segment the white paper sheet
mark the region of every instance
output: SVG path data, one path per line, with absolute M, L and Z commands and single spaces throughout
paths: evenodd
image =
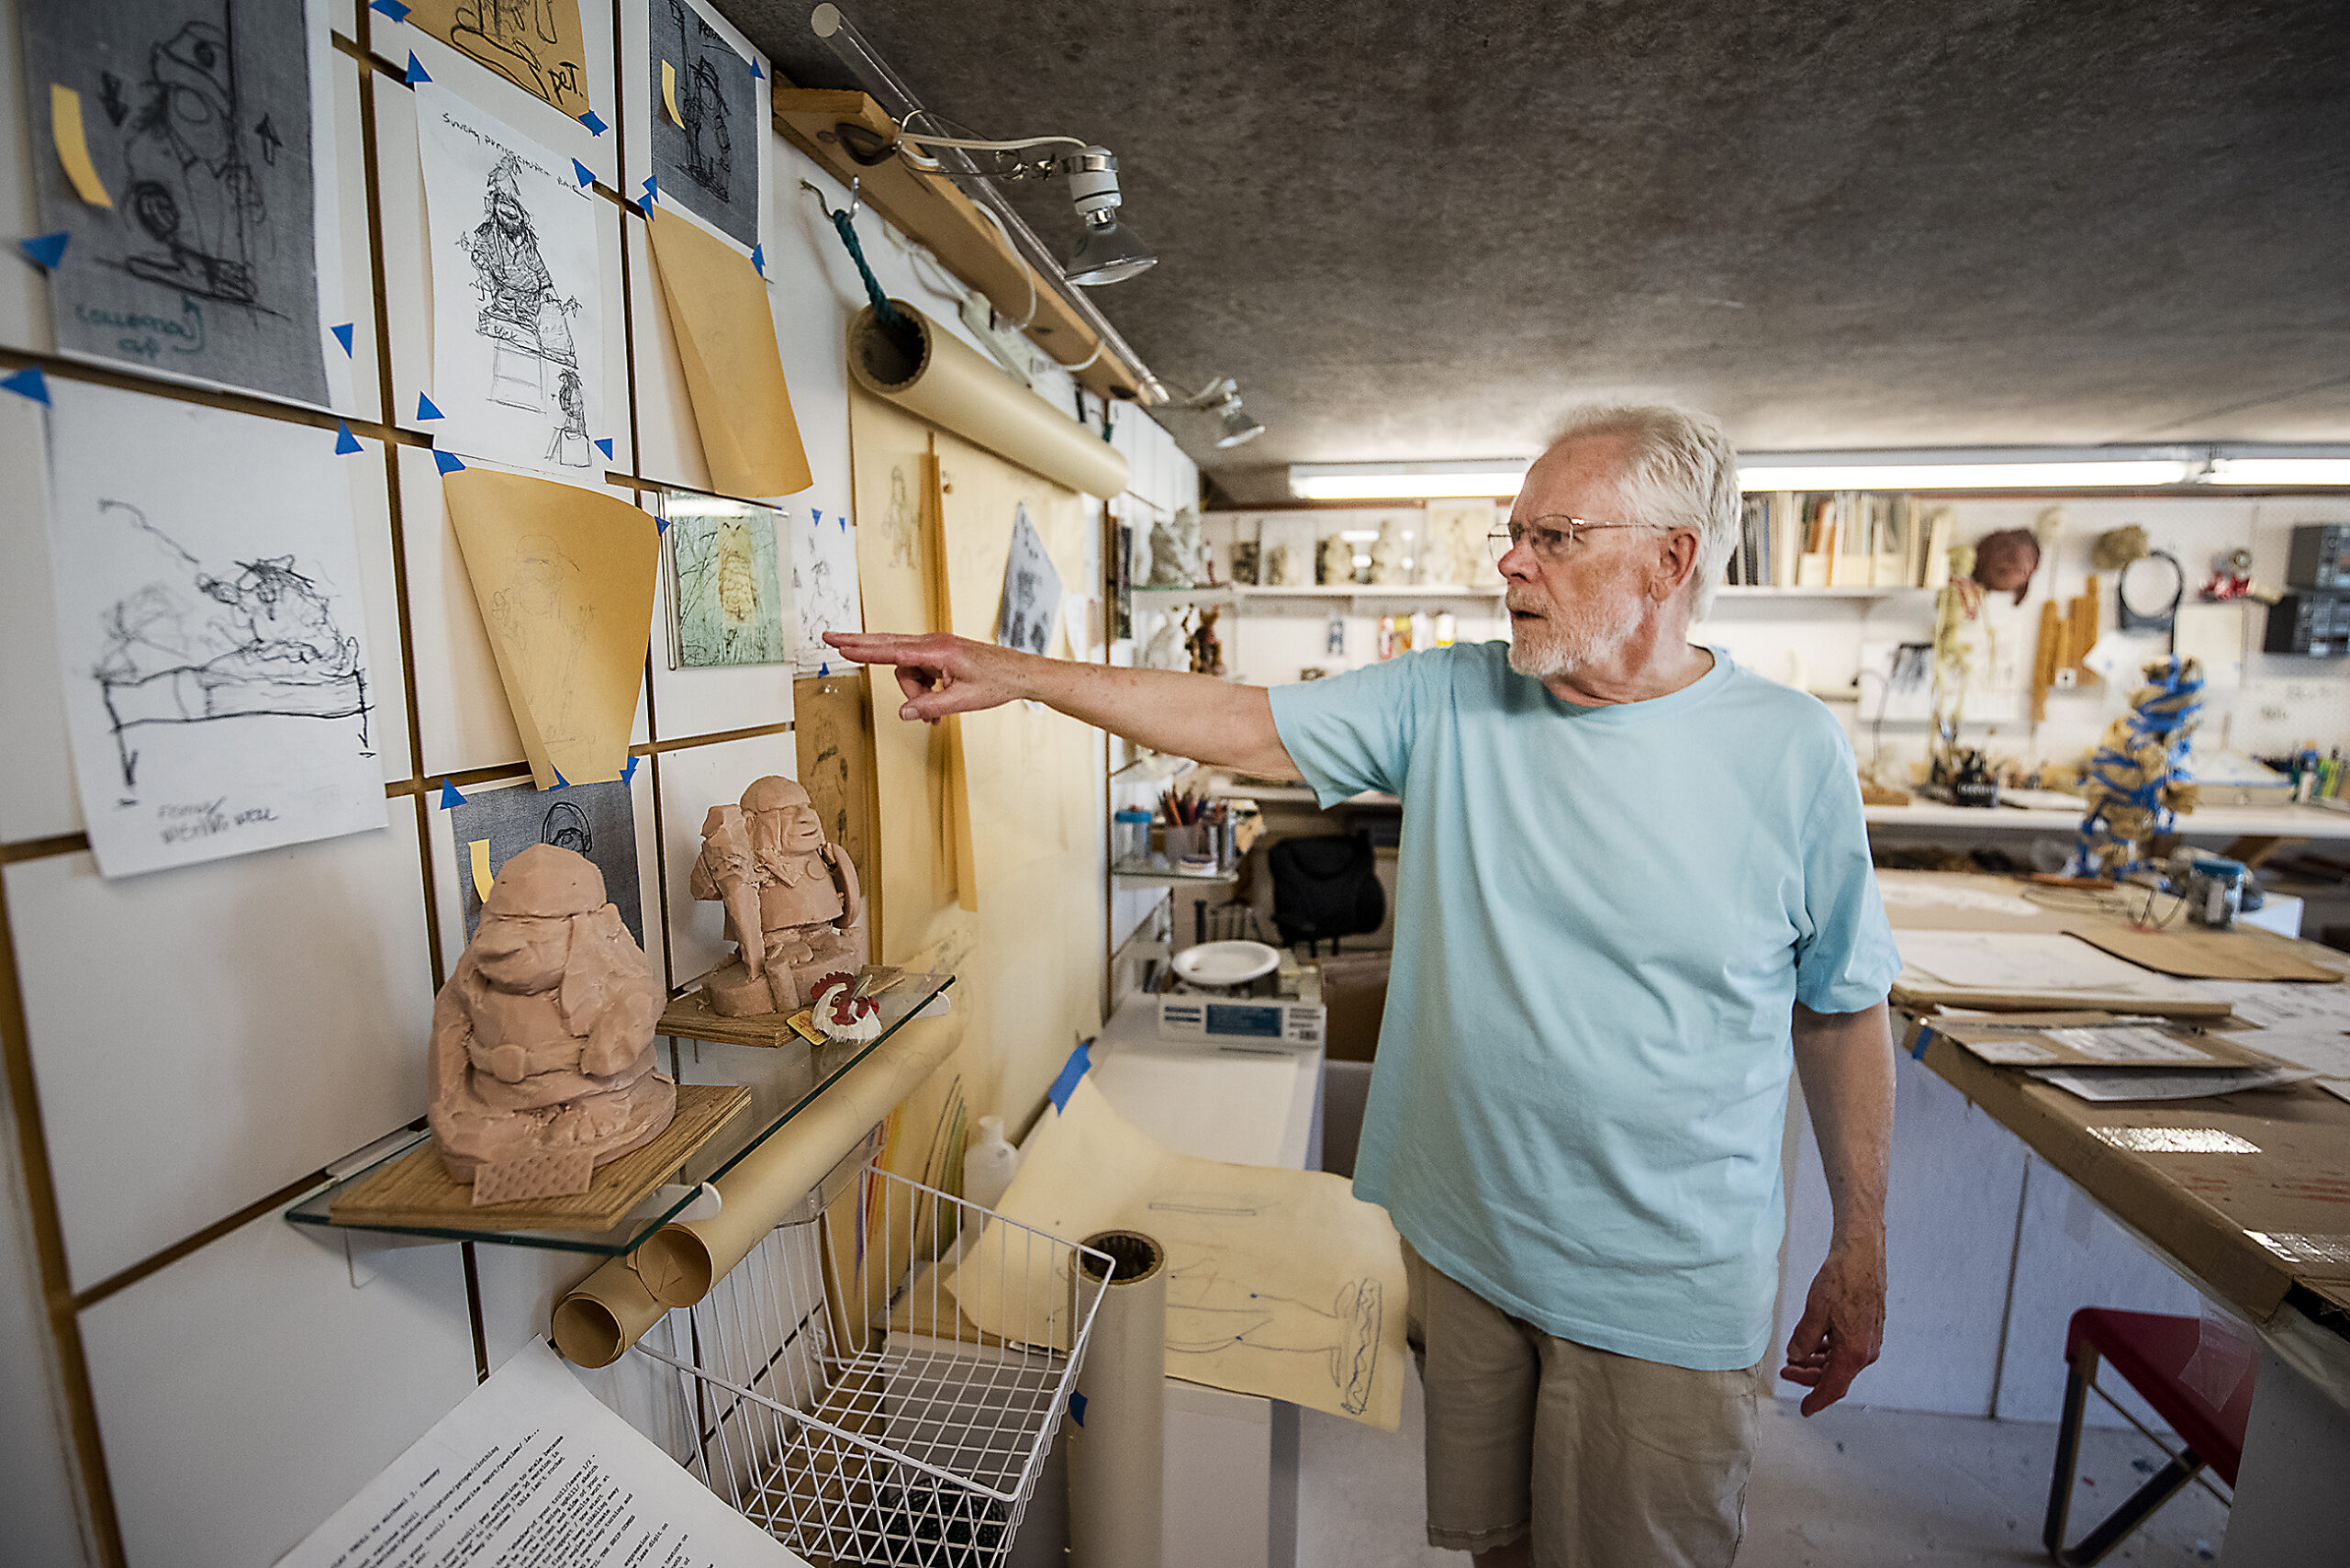
M 828 674 L 845 666 L 822 637 L 825 632 L 856 633 L 862 630 L 856 551 L 856 534 L 845 514 L 812 508 L 793 511 L 791 547 L 792 598 L 797 618 L 796 673 L 802 678 Z
M 347 463 L 375 460 L 335 455 L 335 432 L 58 378 L 50 380 L 50 550 L 58 640 L 75 775 L 93 850 L 103 874 L 114 878 L 385 826 L 386 803 L 376 751 L 381 691 L 370 674 Z
M 278 1563 L 278 1568 L 438 1568 L 453 1564 L 562 1564 L 564 1568 L 742 1568 L 746 1565 L 808 1568 L 802 1559 L 722 1502 L 659 1449 L 588 1394 L 543 1342 L 533 1340 Z
M 2034 1070 L 2031 1075 L 2086 1100 L 2099 1103 L 2190 1099 L 2291 1084 L 2315 1076 L 2307 1070 L 2289 1068 L 2237 1067 L 2138 1071 L 2051 1067 Z
M 1878 884 L 1881 899 L 1887 909 L 1964 910 L 2033 918 L 2042 914 L 2040 906 L 1990 884 L 1988 879 L 1978 879 L 1939 873 L 1879 872 Z
M 434 365 L 431 399 L 444 419 L 425 423 L 440 446 L 539 470 L 581 477 L 599 472 L 603 458 L 591 442 L 611 433 L 605 422 L 601 280 L 594 196 L 579 185 L 571 163 L 437 84 L 424 82 L 415 88 L 432 292 Z
M 1023 502 L 1016 507 L 995 632 L 996 641 L 1002 645 L 1038 655 L 1051 653 L 1063 588 L 1062 581 Z
M 1894 934 L 1906 967 L 1897 983 L 1917 989 L 1977 991 L 1992 994 L 2045 994 L 2053 997 L 2123 995 L 2143 1001 L 2187 1001 L 2204 994 L 2196 986 L 2137 967 L 2067 935 L 1964 932 L 1902 929 Z
M 2350 985 L 2209 981 L 2196 984 L 2200 994 L 2228 1002 L 2238 1018 L 2259 1028 L 2241 1036 L 2243 1044 L 2274 1058 L 2314 1070 L 2328 1077 L 2350 1079 Z
M 2193 1043 L 2152 1025 L 2122 1025 L 2095 1027 L 2054 1028 L 2044 1031 L 2050 1039 L 2094 1061 L 2118 1063 L 2200 1063 L 2211 1061 L 2211 1055 Z

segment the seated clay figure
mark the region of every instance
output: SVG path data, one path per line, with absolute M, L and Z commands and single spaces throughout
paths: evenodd
M 693 898 L 719 902 L 726 913 L 724 935 L 737 945 L 737 958 L 703 978 L 702 991 L 715 1011 L 727 1017 L 792 1012 L 802 1006 L 835 973 L 854 977 L 865 961 L 867 936 L 860 923 L 863 906 L 856 868 L 845 850 L 824 840 L 821 820 L 802 785 L 772 775 L 753 782 L 738 805 L 712 807 L 704 823 L 704 845 L 688 880 Z
M 586 1152 L 598 1166 L 643 1146 L 668 1127 L 676 1108 L 676 1084 L 655 1070 L 653 1041 L 666 994 L 643 952 L 632 939 L 595 864 L 575 851 L 537 844 L 517 853 L 499 870 L 485 900 L 479 926 L 435 1002 L 429 1074 L 431 1128 L 443 1162 L 453 1179 L 470 1184 L 481 1167 Z

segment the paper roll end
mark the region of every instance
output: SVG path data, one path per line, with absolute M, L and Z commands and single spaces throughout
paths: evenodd
M 629 1259 L 629 1263 L 655 1302 L 666 1307 L 687 1307 L 699 1303 L 709 1293 L 716 1280 L 713 1260 L 707 1248 L 688 1227 L 672 1223 L 643 1242 Z
M 592 1297 L 575 1294 L 560 1300 L 551 1315 L 550 1334 L 559 1352 L 574 1364 L 591 1370 L 604 1368 L 618 1361 L 626 1349 L 621 1326 L 607 1305 Z
M 1107 1230 L 1085 1238 L 1077 1255 L 1078 1264 L 1089 1278 L 1099 1281 L 1107 1278 L 1112 1284 L 1126 1285 L 1147 1278 L 1164 1266 L 1165 1251 L 1154 1238 L 1142 1233 L 1124 1230 Z M 1110 1261 L 1107 1266 L 1096 1253 L 1106 1254 Z
M 882 321 L 870 304 L 859 312 L 849 327 L 848 363 L 853 375 L 867 390 L 884 397 L 905 392 L 918 381 L 932 358 L 930 330 L 924 319 L 912 308 L 893 300 L 905 325 L 896 328 Z

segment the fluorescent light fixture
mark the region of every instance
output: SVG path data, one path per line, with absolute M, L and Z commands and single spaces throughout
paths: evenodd
M 1760 458 L 1740 465 L 1740 487 L 1744 491 L 1784 491 L 2144 488 L 2183 484 L 2191 478 L 2199 465 L 2166 460 L 2089 462 L 1793 465 Z
M 1505 498 L 1516 496 L 1529 463 L 1522 459 L 1495 459 L 1464 462 L 1328 464 L 1291 465 L 1288 480 L 1293 496 L 1308 499 L 1400 500 L 1431 498 Z
M 2350 456 L 2315 457 L 2215 457 L 2205 482 L 2221 486 L 2277 487 L 2350 486 Z

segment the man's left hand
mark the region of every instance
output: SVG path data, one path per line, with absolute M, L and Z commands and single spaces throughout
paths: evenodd
M 1886 1267 L 1882 1246 L 1833 1244 L 1810 1288 L 1804 1312 L 1790 1338 L 1781 1378 L 1810 1389 L 1800 1404 L 1801 1413 L 1808 1418 L 1843 1398 L 1857 1374 L 1875 1361 L 1880 1353 L 1886 1310 Z

